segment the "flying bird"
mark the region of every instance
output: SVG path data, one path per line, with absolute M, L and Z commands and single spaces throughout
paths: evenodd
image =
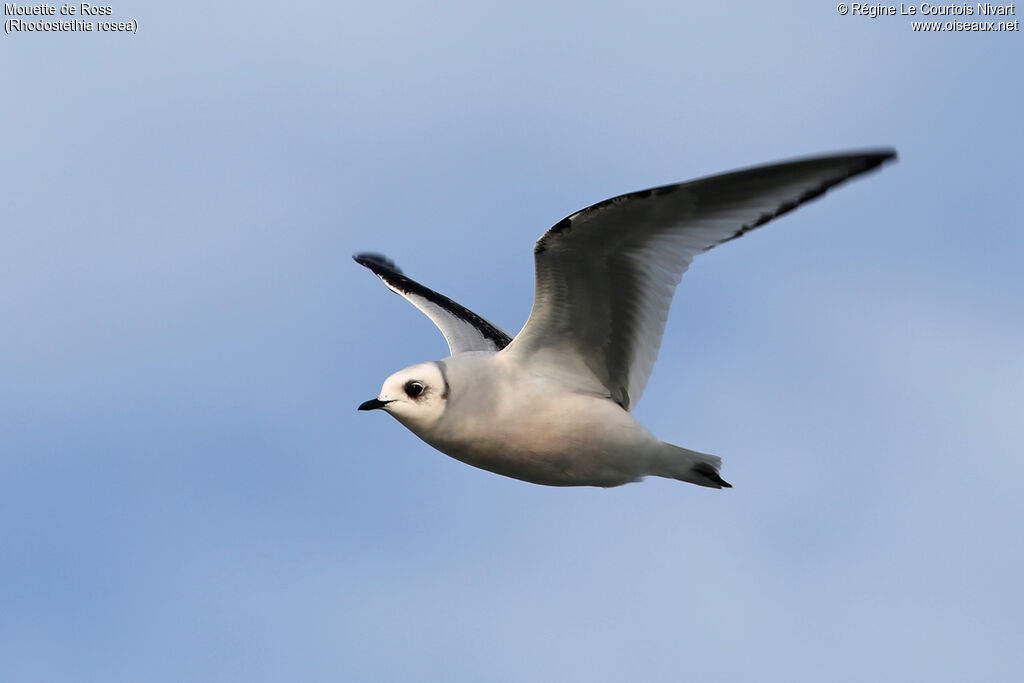
M 551 227 L 535 244 L 535 297 L 528 321 L 515 337 L 461 305 L 407 277 L 393 262 L 380 254 L 362 253 L 353 257 L 430 318 L 445 336 L 451 355 L 445 359 L 414 365 L 387 377 L 378 396 L 359 405 L 359 411 L 382 409 L 428 444 L 457 460 L 499 474 L 542 485 L 614 487 L 654 475 L 714 488 L 732 487 L 720 476 L 721 458 L 661 441 L 630 415 L 646 385 L 659 350 L 672 297 L 693 257 L 746 234 L 852 178 L 896 158 L 895 150 L 879 149 L 777 163 L 621 195 L 576 212 Z

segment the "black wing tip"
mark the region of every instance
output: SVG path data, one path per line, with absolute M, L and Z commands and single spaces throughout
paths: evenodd
M 846 156 L 853 157 L 857 156 L 868 157 L 877 157 L 881 159 L 887 159 L 897 157 L 898 153 L 895 147 L 889 146 L 880 146 L 876 147 L 869 147 L 857 149 L 842 150 L 832 153 L 827 153 L 814 155 L 814 157 L 821 157 L 826 158 L 831 157 Z
M 860 159 L 864 161 L 865 167 L 873 167 L 889 161 L 898 159 L 898 151 L 893 147 L 885 146 L 866 148 L 842 150 L 826 153 L 820 153 L 800 156 L 745 168 L 736 169 L 740 172 L 773 166 L 779 166 L 792 163 L 841 160 L 839 159 Z
M 848 174 L 836 184 L 876 168 L 888 162 L 898 160 L 898 151 L 892 147 L 879 147 L 838 151 L 829 153 L 807 155 L 741 168 L 727 172 L 699 178 L 688 182 L 697 182 L 715 180 L 725 176 L 745 174 L 753 172 L 766 171 L 772 171 L 779 167 L 791 165 L 809 165 L 840 162 L 848 164 Z M 673 187 L 673 185 L 655 189 L 662 190 Z M 684 185 L 689 183 L 680 183 Z
M 896 149 L 891 147 L 883 147 L 858 150 L 854 150 L 796 158 L 789 162 L 783 161 L 771 166 L 805 162 L 809 164 L 840 161 L 849 163 L 847 175 L 828 186 L 831 187 L 849 179 L 878 168 L 886 163 L 898 160 L 898 154 Z M 748 170 L 757 170 L 757 166 Z
M 899 155 L 897 150 L 893 147 L 886 147 L 884 148 L 880 148 L 872 153 L 881 157 L 883 161 L 892 160 L 898 160 Z
M 888 147 L 884 148 L 870 149 L 859 153 L 856 152 L 850 153 L 850 156 L 858 156 L 864 159 L 864 166 L 863 170 L 866 171 L 880 166 L 885 163 L 898 160 L 898 153 L 895 148 Z
M 382 254 L 374 252 L 363 252 L 352 255 L 353 260 L 357 263 L 369 269 L 379 275 L 382 271 L 402 275 L 402 271 L 395 262 Z

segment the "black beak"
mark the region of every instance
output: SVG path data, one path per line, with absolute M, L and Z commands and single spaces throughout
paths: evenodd
M 363 411 L 378 409 L 383 407 L 391 401 L 382 401 L 376 398 L 374 398 L 363 403 L 358 406 L 358 410 Z

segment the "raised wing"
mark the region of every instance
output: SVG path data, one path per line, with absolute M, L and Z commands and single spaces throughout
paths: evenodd
M 535 244 L 536 285 L 533 308 L 525 326 L 504 352 L 533 371 L 552 377 L 578 390 L 604 391 L 627 410 L 636 404 L 644 389 L 657 356 L 670 304 L 677 286 L 695 255 L 737 238 L 808 201 L 818 197 L 832 187 L 895 158 L 895 150 L 886 149 L 778 163 L 622 195 L 574 213 L 547 231 Z
M 499 351 L 510 343 L 511 337 L 503 330 L 461 305 L 405 276 L 393 261 L 380 254 L 364 253 L 352 256 L 356 262 L 374 272 L 390 290 L 402 296 L 430 318 L 443 334 L 449 346 L 451 354 L 469 351 Z

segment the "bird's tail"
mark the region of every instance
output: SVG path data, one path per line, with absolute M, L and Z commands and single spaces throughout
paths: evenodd
M 667 443 L 662 442 L 652 458 L 651 475 L 675 479 L 711 488 L 731 488 L 731 484 L 723 480 L 719 473 L 722 461 L 720 457 L 690 450 Z

